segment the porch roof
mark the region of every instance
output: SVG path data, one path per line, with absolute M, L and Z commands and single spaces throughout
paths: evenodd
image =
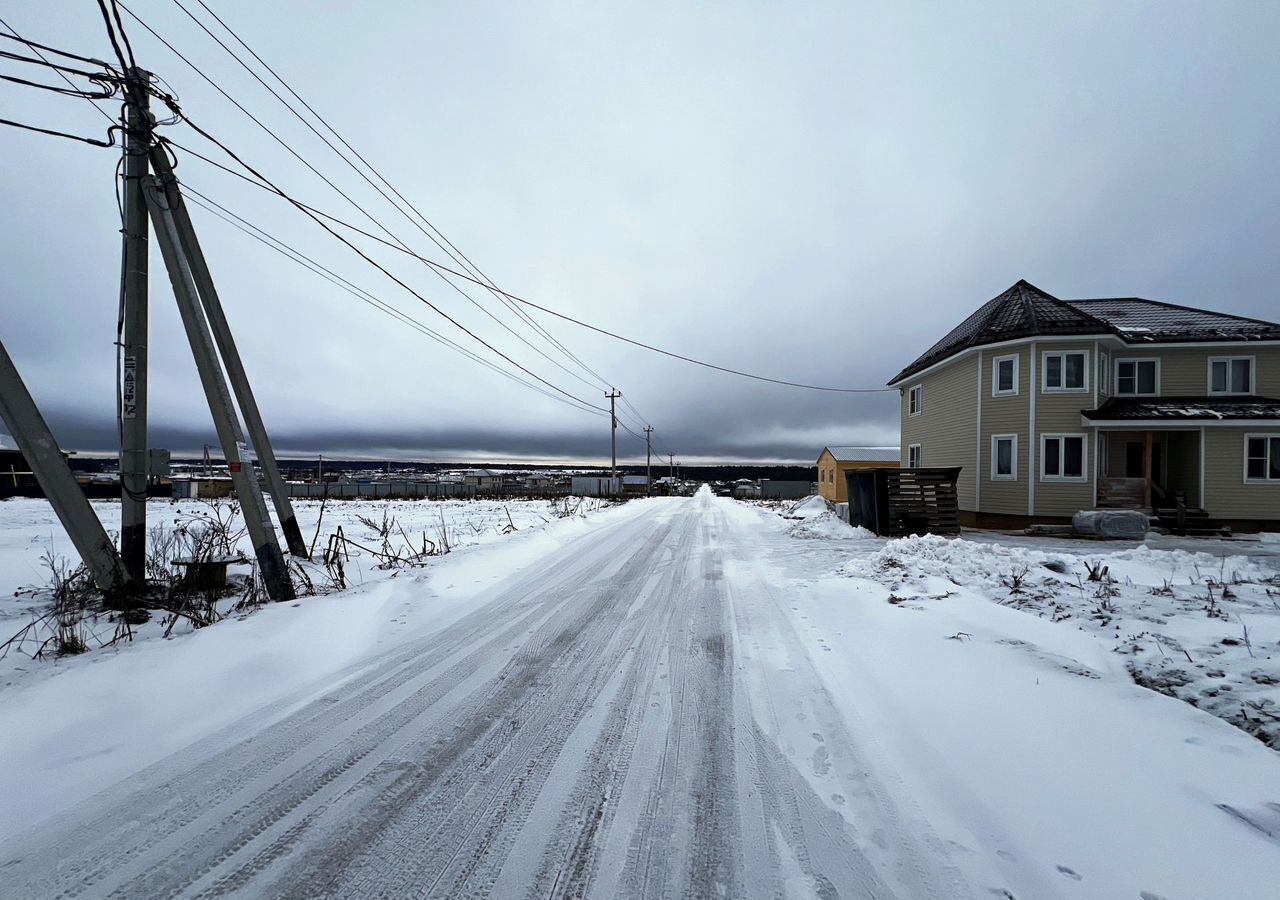
M 1233 398 L 1203 397 L 1120 398 L 1112 397 L 1095 409 L 1082 411 L 1083 418 L 1092 421 L 1213 421 L 1238 420 L 1244 423 L 1256 420 L 1280 420 L 1280 400 L 1260 397 Z

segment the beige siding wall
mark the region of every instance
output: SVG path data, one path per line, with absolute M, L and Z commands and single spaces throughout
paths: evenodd
M 921 464 L 926 467 L 963 466 L 957 485 L 959 506 L 963 510 L 976 510 L 974 488 L 976 480 L 974 457 L 976 437 L 977 358 L 975 354 L 929 373 L 922 378 L 910 380 L 902 385 L 901 408 L 901 466 L 908 466 L 908 445 L 921 444 Z M 916 385 L 923 385 L 923 413 L 912 417 L 909 412 L 909 390 Z
M 818 478 L 819 494 L 831 502 L 844 502 L 847 498 L 847 490 L 838 477 L 837 465 L 831 453 L 825 449 L 817 461 L 819 474 Z
M 1251 356 L 1255 358 L 1256 392 L 1259 396 L 1280 397 L 1280 347 L 1252 346 L 1246 344 L 1236 349 L 1226 347 L 1202 348 L 1145 349 L 1139 346 L 1130 346 L 1112 353 L 1112 369 L 1116 359 L 1156 358 L 1160 360 L 1160 378 L 1159 391 L 1162 396 L 1173 397 L 1207 396 L 1209 389 L 1208 372 L 1209 358 L 1221 356 Z
M 1030 475 L 1028 464 L 1028 435 L 1030 400 L 1029 346 L 983 351 L 981 398 L 981 443 L 973 451 L 978 457 L 980 488 L 980 511 L 989 513 L 1027 515 L 1027 486 Z M 991 480 L 991 457 L 992 437 L 998 434 L 1017 434 L 1016 481 Z M 1011 355 L 1017 357 L 1018 391 L 1016 395 L 993 397 L 993 367 L 995 359 Z
M 1070 516 L 1078 511 L 1093 508 L 1095 501 L 1096 448 L 1092 436 L 1082 425 L 1081 412 L 1094 406 L 1094 391 L 1096 383 L 1096 362 L 1094 341 L 1084 343 L 1049 343 L 1039 342 L 1035 343 L 1036 393 L 1036 427 L 1034 464 L 1035 490 L 1035 514 L 1045 516 Z M 1084 435 L 1086 452 L 1085 479 L 1081 482 L 1045 481 L 1041 477 L 1042 436 L 1051 434 Z M 1083 351 L 1087 353 L 1086 367 L 1089 377 L 1085 392 L 1045 393 L 1041 390 L 1043 384 L 1044 356 L 1045 352 Z
M 1210 516 L 1223 519 L 1251 519 L 1271 521 L 1280 521 L 1280 483 L 1244 483 L 1244 435 L 1251 433 L 1280 433 L 1279 428 L 1263 429 L 1259 428 L 1205 427 L 1205 488 L 1204 507 Z

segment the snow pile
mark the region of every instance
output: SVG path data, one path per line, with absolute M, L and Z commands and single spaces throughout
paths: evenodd
M 812 495 L 796 502 L 784 515 L 787 518 L 804 519 L 827 515 L 835 515 L 834 505 L 819 495 Z
M 874 534 L 861 526 L 851 527 L 833 510 L 813 516 L 796 520 L 787 527 L 786 532 L 792 537 L 803 539 L 834 539 L 845 540 L 875 538 Z
M 1038 551 L 992 543 L 980 543 L 957 538 L 951 539 L 932 534 L 891 540 L 868 558 L 858 558 L 841 567 L 840 574 L 862 577 L 871 576 L 893 588 L 900 588 L 913 583 L 924 584 L 939 579 L 956 586 L 999 589 L 1015 573 L 1034 581 L 1061 581 L 1067 566 L 1060 558 Z

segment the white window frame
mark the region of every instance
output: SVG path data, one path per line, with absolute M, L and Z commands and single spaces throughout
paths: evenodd
M 1110 359 L 1109 354 L 1105 351 L 1099 351 L 1098 372 L 1099 389 L 1100 393 L 1112 397 Z
M 1088 445 L 1087 436 L 1082 433 L 1053 433 L 1040 435 L 1040 481 L 1044 482 L 1065 483 L 1087 483 L 1089 479 L 1088 456 Z M 1045 462 L 1046 458 L 1045 447 L 1048 442 L 1052 440 L 1064 442 L 1059 451 L 1059 463 L 1065 463 L 1065 439 L 1076 438 L 1081 440 L 1081 476 L 1054 475 L 1046 474 L 1045 469 Z
M 1249 454 L 1248 449 L 1250 439 L 1264 439 L 1266 443 L 1266 449 L 1264 459 L 1264 473 L 1270 470 L 1270 448 L 1272 439 L 1280 439 L 1280 433 L 1272 432 L 1268 433 L 1245 433 L 1242 447 L 1243 483 L 1254 485 L 1265 485 L 1280 486 L 1280 478 L 1274 479 L 1265 476 L 1261 478 L 1249 478 L 1248 471 Z
M 1042 352 L 1041 367 L 1041 392 L 1047 394 L 1073 394 L 1089 392 L 1090 379 L 1089 374 L 1090 357 L 1088 349 L 1076 349 L 1072 350 L 1051 350 Z M 1050 357 L 1061 357 L 1060 371 L 1065 382 L 1066 365 L 1065 358 L 1072 355 L 1079 355 L 1083 356 L 1081 371 L 1083 384 L 1079 387 L 1056 387 L 1048 385 L 1047 377 L 1049 368 L 1047 362 Z
M 923 383 L 911 386 L 908 390 L 908 408 L 910 416 L 920 416 L 923 412 Z
M 922 457 L 922 445 L 918 443 L 908 444 L 907 465 L 908 468 L 917 468 L 921 467 Z M 912 458 L 914 454 L 914 462 Z
M 1017 481 L 1018 463 L 1018 434 L 993 434 L 991 439 L 990 479 L 994 481 Z M 998 443 L 1004 440 L 1011 441 L 1011 474 L 999 474 L 998 469 Z
M 1160 395 L 1162 370 L 1160 357 L 1125 357 L 1114 359 L 1114 396 L 1121 397 L 1156 397 Z M 1130 363 L 1137 364 L 1147 362 L 1154 363 L 1155 369 L 1154 392 L 1146 393 L 1136 390 L 1138 383 L 1137 371 L 1135 367 L 1134 379 L 1135 391 L 1131 393 L 1122 393 L 1120 386 L 1120 375 L 1119 370 L 1122 363 Z
M 1020 360 L 1019 354 L 1009 354 L 992 358 L 992 380 L 991 397 L 1000 397 L 1015 396 L 1019 394 Z M 1000 364 L 1009 361 L 1013 362 L 1013 386 L 1011 390 L 999 390 L 999 376 Z
M 1207 393 L 1212 396 L 1247 396 L 1256 394 L 1257 372 L 1256 357 L 1251 355 L 1234 355 L 1232 356 L 1212 356 L 1208 358 L 1207 369 Z M 1215 363 L 1224 361 L 1227 365 L 1228 379 L 1228 386 L 1230 379 L 1231 361 L 1246 360 L 1250 363 L 1250 381 L 1247 391 L 1242 392 L 1228 390 L 1216 392 L 1213 388 L 1213 368 Z

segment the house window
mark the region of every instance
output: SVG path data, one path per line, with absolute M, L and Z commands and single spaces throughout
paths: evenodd
M 912 444 L 908 446 L 908 468 L 919 468 L 921 465 L 921 459 L 922 457 L 920 444 Z
M 1209 359 L 1209 394 L 1254 394 L 1254 357 L 1217 357 Z
M 910 388 L 909 393 L 909 414 L 914 417 L 923 413 L 923 385 L 917 385 Z
M 992 383 L 992 396 L 1008 396 L 1018 394 L 1018 378 L 1019 358 L 1015 355 L 998 357 L 993 360 Z
M 995 435 L 992 438 L 991 463 L 991 480 L 1004 480 L 1013 481 L 1017 479 L 1017 436 L 1013 434 Z
M 1159 361 L 1155 359 L 1127 359 L 1116 361 L 1116 394 L 1122 396 L 1156 396 L 1159 392 Z
M 1245 444 L 1246 451 L 1245 470 L 1245 480 L 1252 482 L 1267 482 L 1280 483 L 1280 434 L 1246 435 Z
M 1043 354 L 1043 367 L 1044 375 L 1043 388 L 1044 392 L 1083 392 L 1087 390 L 1087 351 L 1072 351 L 1070 352 L 1047 352 Z
M 1061 481 L 1086 481 L 1086 455 L 1084 435 L 1043 435 L 1042 439 L 1041 458 L 1041 479 Z

